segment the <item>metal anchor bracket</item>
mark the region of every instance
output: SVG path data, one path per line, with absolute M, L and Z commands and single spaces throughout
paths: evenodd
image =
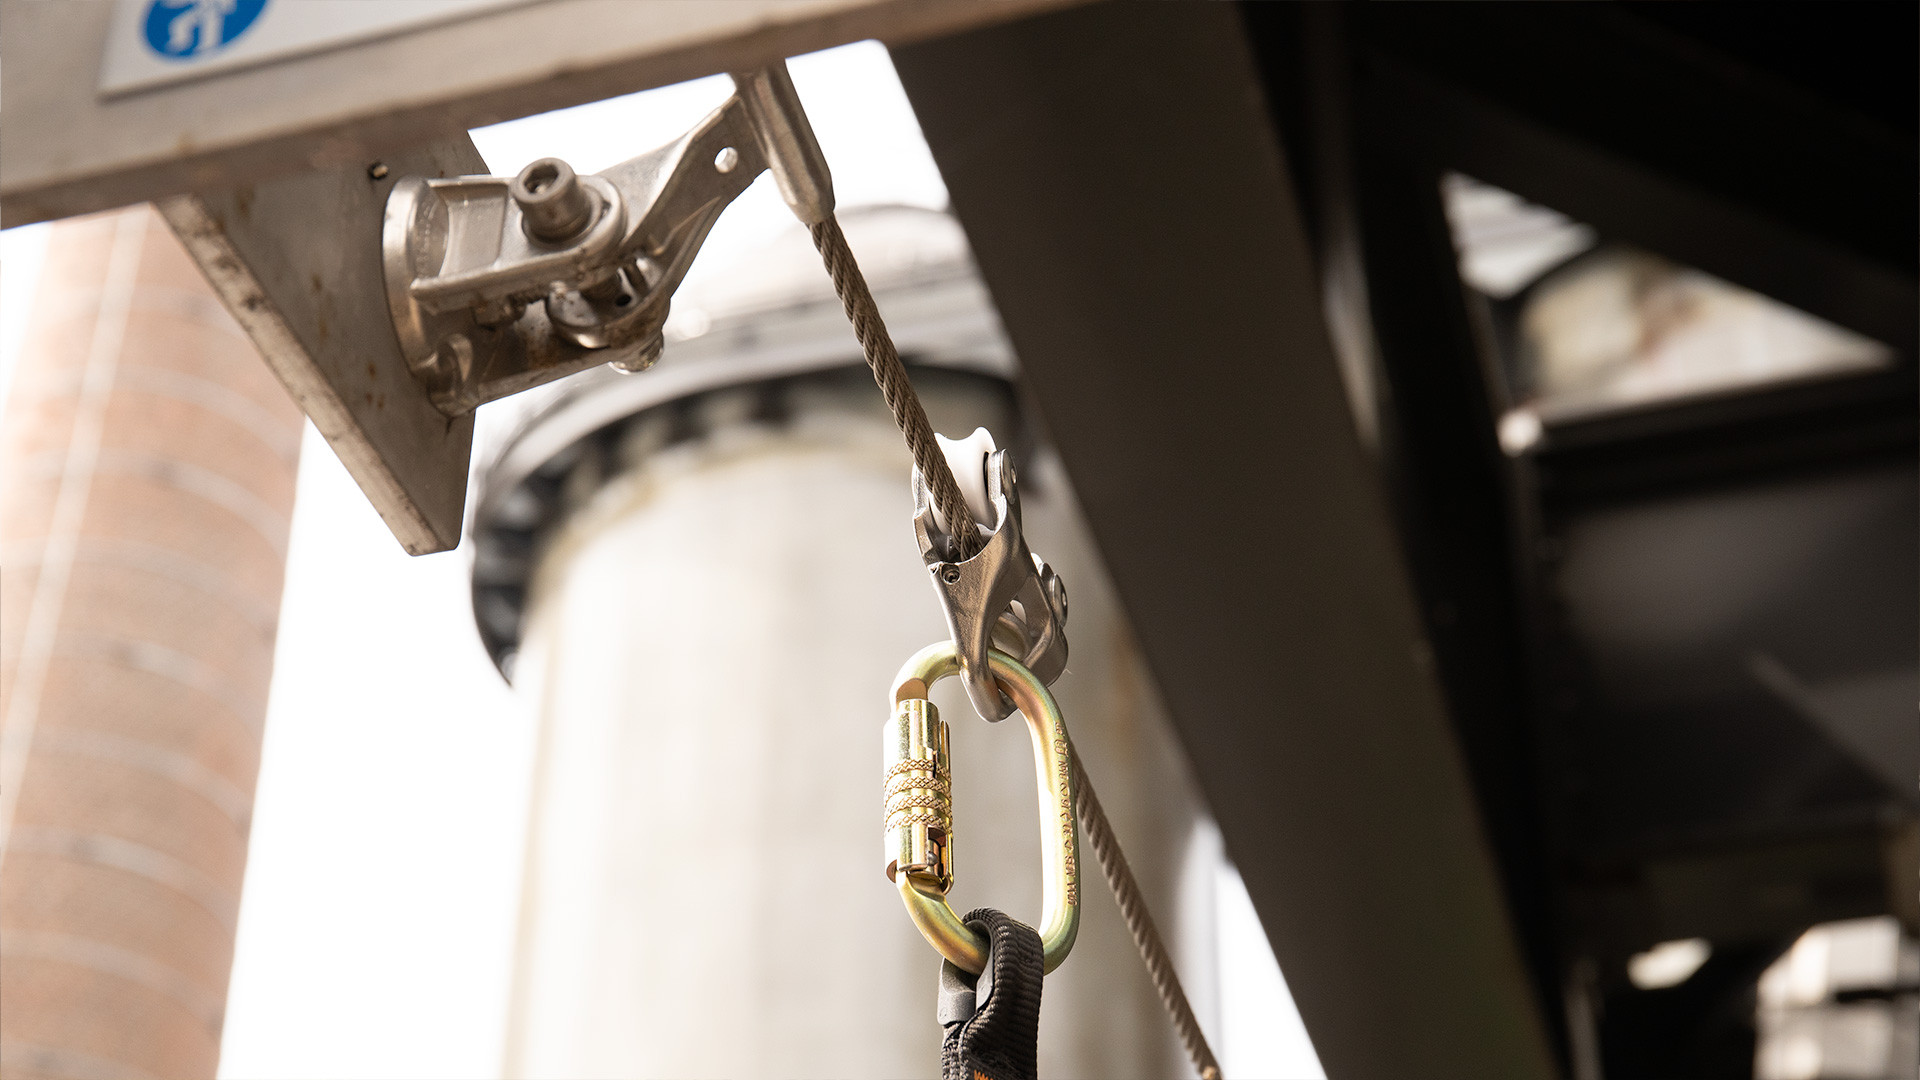
M 474 176 L 443 179 L 408 177 L 395 185 L 386 205 L 382 241 L 389 310 L 408 366 L 442 412 L 456 417 L 490 401 L 603 362 L 627 371 L 643 371 L 658 358 L 671 298 L 720 213 L 764 170 L 771 169 L 789 206 L 808 225 L 824 220 L 833 210 L 832 179 L 783 63 L 735 77 L 735 94 L 681 139 L 593 175 L 580 176 L 557 158 L 537 160 L 515 177 Z
M 948 625 L 969 698 L 981 716 L 996 722 L 1009 716 L 1013 708 L 996 685 L 988 663 L 989 649 L 997 647 L 1016 657 L 1046 686 L 1064 671 L 1069 650 L 1063 627 L 1068 613 L 1065 584 L 1043 560 L 1029 550 L 1023 534 L 1016 477 L 1010 452 L 997 449 L 987 459 L 985 469 L 987 496 L 994 513 L 992 535 L 973 557 L 958 561 L 956 545 L 935 517 L 931 495 L 918 468 L 913 472 L 915 533 Z

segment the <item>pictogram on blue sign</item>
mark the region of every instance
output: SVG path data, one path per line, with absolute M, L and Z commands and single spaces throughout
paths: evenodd
M 162 57 L 182 61 L 217 53 L 256 23 L 268 0 L 152 0 L 144 21 L 144 37 L 149 48 Z

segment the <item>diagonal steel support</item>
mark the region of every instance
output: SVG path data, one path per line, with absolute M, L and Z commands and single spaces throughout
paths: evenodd
M 1556 1071 L 1417 618 L 1414 597 L 1375 468 L 1360 445 L 1326 334 L 1314 267 L 1239 14 L 1227 6 L 1099 5 L 895 50 L 895 59 L 1048 427 L 1062 455 L 1323 1063 L 1334 1077 L 1548 1077 Z

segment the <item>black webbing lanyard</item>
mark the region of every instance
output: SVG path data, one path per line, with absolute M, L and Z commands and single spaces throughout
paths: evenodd
M 941 966 L 938 1017 L 945 1030 L 942 1055 L 942 1080 L 1037 1080 L 1037 1040 L 1043 978 L 1043 948 L 1037 931 L 993 908 L 970 910 L 964 921 L 984 932 L 990 941 L 986 967 L 977 978 L 944 959 Z

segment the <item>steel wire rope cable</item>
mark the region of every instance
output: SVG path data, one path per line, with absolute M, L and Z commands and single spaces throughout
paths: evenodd
M 836 217 L 830 214 L 822 222 L 808 226 L 872 372 L 958 550 L 959 562 L 977 554 L 983 543 L 972 514 L 939 447 L 927 417 Z
M 1069 757 L 1076 812 L 1154 986 L 1201 1080 L 1220 1080 L 1222 1073 L 1188 1000 L 1160 933 L 1078 754 L 1069 741 Z
M 941 514 L 959 546 L 962 561 L 978 552 L 982 540 L 948 463 L 935 440 L 933 431 L 870 291 L 835 217 L 808 226 L 869 366 Z M 1075 793 L 1075 809 L 1154 987 L 1202 1080 L 1220 1080 L 1221 1071 L 1188 1001 L 1171 958 L 1077 752 L 1069 742 L 1069 759 Z

